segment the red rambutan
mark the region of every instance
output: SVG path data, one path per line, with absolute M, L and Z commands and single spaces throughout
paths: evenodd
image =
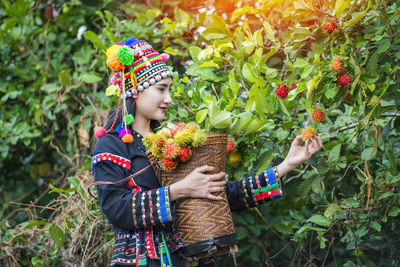
M 347 73 L 343 73 L 338 76 L 338 81 L 339 85 L 345 88 L 350 86 L 352 81 L 352 77 L 348 74 Z
M 324 24 L 324 28 L 327 33 L 330 34 L 336 29 L 338 28 L 337 24 L 335 24 L 337 23 L 331 20 L 330 20 L 328 21 Z
M 176 133 L 178 131 L 184 128 L 185 126 L 185 124 L 181 122 L 178 123 L 177 122 L 171 130 L 171 134 L 173 137 Z
M 181 162 L 186 162 L 190 157 L 192 153 L 190 149 L 184 146 L 183 146 L 181 147 L 180 148 L 179 154 L 178 156 L 178 160 Z
M 325 118 L 325 114 L 323 110 L 318 108 L 319 109 L 315 109 L 312 114 L 312 117 L 315 122 L 319 123 L 323 122 Z
M 164 157 L 162 157 L 161 160 L 161 162 L 163 166 L 166 170 L 170 170 L 174 169 L 177 165 L 178 164 L 174 161 L 168 158 Z
M 180 148 L 177 143 L 173 142 L 166 143 L 165 150 L 164 154 L 166 158 L 172 159 L 176 158 L 179 154 L 180 150 Z
M 233 151 L 235 148 L 235 144 L 233 140 L 229 139 L 228 138 L 227 147 L 227 151 L 228 153 Z
M 331 63 L 331 68 L 332 70 L 337 72 L 341 70 L 343 66 L 343 61 L 339 58 L 334 58 Z
M 287 96 L 289 91 L 288 90 L 287 86 L 284 84 L 280 84 L 276 89 L 275 93 L 277 97 L 279 97 L 281 99 L 285 99 Z

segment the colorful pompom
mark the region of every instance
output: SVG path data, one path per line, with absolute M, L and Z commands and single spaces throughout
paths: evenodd
M 133 142 L 133 136 L 130 134 L 126 134 L 122 137 L 122 141 L 125 143 L 129 143 Z
M 125 45 L 120 47 L 117 53 L 117 56 L 119 60 L 122 64 L 126 66 L 130 66 L 133 63 L 134 59 L 134 55 L 133 50 L 129 47 Z
M 126 128 L 122 129 L 119 133 L 119 138 L 123 138 L 126 134 L 131 134 L 131 130 L 129 129 L 124 129 Z
M 163 53 L 159 56 L 161 56 L 164 62 L 168 60 L 170 58 L 169 54 Z
M 115 71 L 120 71 L 124 67 L 121 63 L 116 54 L 112 54 L 107 58 L 106 63 L 108 67 Z
M 124 45 L 131 47 L 132 47 L 134 43 L 138 41 L 135 37 L 131 36 L 133 37 L 130 37 L 124 41 Z
M 117 52 L 121 46 L 119 45 L 114 45 L 110 47 L 105 51 L 107 59 L 111 54 L 115 54 L 116 56 Z
M 95 133 L 96 138 L 101 138 L 106 132 L 106 131 L 104 127 L 96 127 L 95 131 L 94 135 Z
M 131 114 L 130 114 L 124 117 L 125 124 L 126 123 L 128 125 L 132 124 L 134 121 L 134 116 Z
M 117 84 L 116 76 L 114 74 L 111 79 L 111 83 L 114 85 L 118 85 Z
M 125 128 L 123 123 L 119 124 L 116 128 L 116 132 L 120 133 L 122 129 L 123 130 Z

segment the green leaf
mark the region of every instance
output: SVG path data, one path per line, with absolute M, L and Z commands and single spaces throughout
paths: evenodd
M 377 48 L 377 53 L 380 54 L 381 54 L 385 52 L 390 48 L 391 44 L 390 39 L 386 38 L 384 39 L 379 42 L 377 42 L 378 50 Z
M 198 113 L 197 111 L 196 118 L 196 123 L 200 124 L 201 123 L 204 121 L 208 113 L 208 109 L 203 109 L 204 110 L 200 110 Z
M 205 67 L 219 68 L 218 64 L 215 63 L 211 61 L 208 61 L 203 63 L 200 65 L 196 67 L 199 68 L 207 68 Z
M 373 1 L 369 0 L 367 8 L 362 12 L 354 13 L 357 14 L 357 15 L 352 18 L 352 19 L 345 22 L 344 21 L 343 28 L 346 28 L 356 23 L 362 19 L 363 18 L 364 18 L 367 13 L 372 6 L 372 2 Z
M 86 73 L 82 76 L 82 80 L 87 83 L 94 83 L 102 81 L 102 78 L 95 73 Z
M 63 244 L 65 240 L 65 236 L 63 231 L 57 225 L 53 224 L 52 224 L 49 230 L 49 233 L 55 243 L 57 247 L 61 247 Z
M 337 212 L 339 212 L 343 211 L 338 204 L 334 203 L 331 203 L 326 209 L 324 213 L 324 216 L 328 218 L 328 219 L 332 219 L 333 215 Z
M 209 27 L 211 28 L 208 28 L 202 32 L 202 36 L 208 40 L 219 39 L 225 38 L 227 34 L 220 32 L 220 30 L 213 27 Z
M 33 220 L 29 222 L 24 228 L 28 229 L 29 228 L 36 226 L 39 226 L 44 225 L 49 223 L 45 221 L 35 220 Z
M 236 81 L 235 77 L 235 73 L 233 69 L 229 71 L 229 88 L 231 89 L 235 96 L 237 96 L 239 92 L 240 88 L 240 84 Z
M 348 5 L 350 1 L 351 0 L 336 0 L 335 3 L 335 13 L 337 17 L 340 17 L 344 10 Z
M 181 81 L 186 84 L 189 83 L 189 78 L 186 76 L 182 78 Z
M 274 42 L 277 42 L 277 40 L 275 36 L 274 37 L 274 32 L 271 26 L 268 21 L 264 20 L 263 22 L 263 26 L 265 31 L 266 37 L 270 40 Z
M 337 162 L 339 158 L 340 154 L 341 146 L 341 144 L 337 144 L 337 145 L 333 147 L 329 153 L 328 161 L 331 162 Z
M 250 63 L 246 63 L 243 65 L 242 72 L 242 73 L 245 79 L 252 83 L 253 83 L 257 81 L 257 77 L 255 73 L 254 72 L 254 68 Z
M 398 216 L 398 215 L 400 212 L 400 208 L 399 208 L 395 206 L 391 207 L 389 212 L 388 215 L 389 216 L 394 217 Z
M 119 86 L 117 85 L 111 85 L 107 87 L 105 91 L 106 96 L 119 95 Z
M 226 111 L 219 111 L 216 115 L 211 118 L 210 122 L 211 126 L 217 129 L 222 129 L 227 128 L 230 126 L 231 120 L 231 113 Z
M 371 227 L 378 231 L 379 233 L 381 230 L 381 226 L 378 222 L 374 221 L 371 222 Z
M 393 196 L 393 192 L 391 191 L 385 193 L 381 195 L 380 195 L 378 199 L 382 199 L 387 198 Z
M 361 154 L 361 158 L 363 161 L 367 161 L 371 159 L 376 155 L 377 150 L 375 147 L 375 149 L 371 147 L 369 148 L 364 149 L 362 153 Z
M 103 49 L 105 47 L 104 43 L 97 34 L 92 31 L 88 30 L 83 35 L 85 39 L 89 40 L 93 44 L 96 49 Z
M 305 60 L 301 58 L 297 58 L 293 66 L 296 68 L 303 68 L 309 65 L 308 61 Z
M 321 215 L 313 215 L 312 217 L 307 220 L 307 222 L 311 222 L 316 224 L 320 226 L 324 226 L 326 227 L 330 225 L 330 224 L 329 220 L 325 217 Z

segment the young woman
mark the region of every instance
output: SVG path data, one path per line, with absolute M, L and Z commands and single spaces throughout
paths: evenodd
M 226 173 L 208 174 L 214 166 L 202 166 L 195 169 L 181 181 L 165 187 L 161 186 L 152 168 L 148 169 L 126 182 L 116 185 L 98 185 L 97 190 L 102 210 L 117 232 L 111 266 L 186 266 L 187 263 L 179 251 L 185 246 L 178 234 L 174 225 L 174 215 L 175 201 L 182 198 L 207 198 L 213 200 L 220 199 L 211 193 L 225 190 L 231 210 L 238 211 L 253 207 L 284 195 L 284 189 L 280 178 L 300 164 L 308 159 L 323 146 L 320 136 L 306 142 L 304 147 L 299 145 L 301 137 L 297 136 L 291 145 L 288 155 L 282 163 L 258 175 L 233 182 L 219 181 Z M 115 183 L 130 175 L 139 171 L 150 164 L 145 152 L 146 150 L 141 139 L 158 127 L 165 116 L 166 109 L 172 101 L 170 94 L 172 75 L 164 62 L 169 58 L 164 54 L 159 54 L 146 42 L 132 37 L 107 49 L 107 65 L 116 72 L 111 81 L 120 88 L 120 94 L 117 112 L 112 115 L 105 128 L 97 128 L 95 134 L 99 139 L 94 148 L 92 170 L 96 182 L 108 182 Z M 254 195 L 254 189 L 274 185 L 276 190 L 268 191 L 269 195 Z M 213 266 L 213 263 L 201 263 L 197 266 Z

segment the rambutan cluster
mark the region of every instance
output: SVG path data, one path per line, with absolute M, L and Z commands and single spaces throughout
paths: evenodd
M 232 165 L 236 166 L 241 160 L 241 156 L 239 152 L 237 151 L 235 143 L 232 139 L 228 139 L 227 146 L 228 158 L 228 162 Z
M 193 123 L 186 124 L 182 123 L 176 123 L 172 129 L 164 128 L 157 132 L 146 135 L 143 139 L 143 143 L 145 146 L 159 162 L 163 169 L 169 171 L 175 169 L 180 161 L 182 163 L 189 160 L 192 154 L 191 148 L 200 146 L 206 141 L 206 134 L 197 124 Z

